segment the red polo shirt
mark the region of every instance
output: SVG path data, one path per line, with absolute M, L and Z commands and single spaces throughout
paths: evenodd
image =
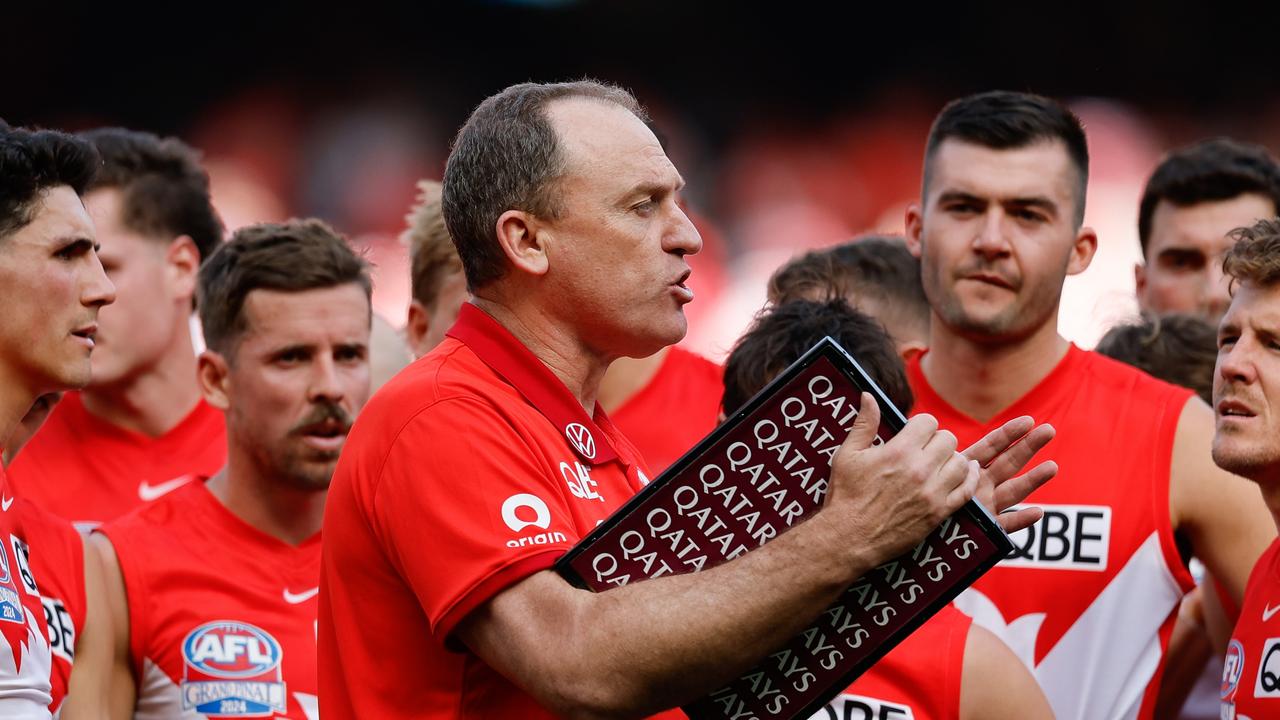
M 509 332 L 474 305 L 465 304 L 446 341 L 391 380 L 370 400 L 352 429 L 334 476 L 326 506 L 319 620 L 321 710 L 327 720 L 360 717 L 435 718 L 552 718 L 533 698 L 472 654 L 445 644 L 451 632 L 468 613 L 509 586 L 547 567 L 647 483 L 634 449 L 600 410 L 589 416 L 560 380 Z

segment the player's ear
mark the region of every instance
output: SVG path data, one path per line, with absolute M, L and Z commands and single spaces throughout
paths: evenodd
M 1090 227 L 1082 226 L 1077 233 L 1069 259 L 1067 271 L 1067 275 L 1075 275 L 1083 272 L 1089 267 L 1097 249 L 1098 240 L 1096 232 Z
M 225 357 L 216 351 L 206 349 L 197 359 L 197 377 L 203 397 L 212 406 L 226 411 L 229 407 L 229 394 L 230 388 L 229 365 Z
M 517 270 L 534 275 L 542 275 L 547 272 L 549 265 L 546 243 L 551 238 L 551 231 L 546 224 L 530 213 L 518 210 L 508 210 L 499 217 L 496 224 L 497 239 L 504 253 Z
M 905 211 L 904 224 L 906 245 L 911 254 L 917 258 L 921 257 L 922 247 L 923 209 L 918 203 L 910 203 Z
M 174 295 L 190 299 L 194 297 L 200 264 L 200 254 L 193 239 L 185 234 L 171 241 L 166 251 L 166 278 Z
M 1147 281 L 1144 263 L 1135 263 L 1134 269 L 1136 294 L 1141 298 L 1145 290 Z
M 418 300 L 412 300 L 408 309 L 407 319 L 405 331 L 409 347 L 415 358 L 421 357 L 429 350 L 422 347 L 430 328 L 430 313 Z
M 920 341 L 907 341 L 898 343 L 897 347 L 898 353 L 904 363 L 909 363 L 915 358 L 924 353 L 927 348 L 927 344 Z

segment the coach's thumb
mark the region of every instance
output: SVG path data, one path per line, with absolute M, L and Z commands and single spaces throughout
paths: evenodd
M 859 412 L 856 418 L 844 445 L 852 450 L 863 450 L 871 446 L 875 439 L 879 428 L 881 415 L 880 410 L 873 396 L 867 392 L 862 392 L 860 399 Z

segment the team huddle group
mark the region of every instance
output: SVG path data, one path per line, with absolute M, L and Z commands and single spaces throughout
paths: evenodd
M 403 336 L 371 312 L 369 266 L 332 227 L 314 218 L 223 229 L 197 152 L 175 139 L 111 127 L 74 134 L 0 126 L 0 541 L 0 718 L 399 718 L 684 717 L 678 708 L 714 691 L 779 649 L 861 576 L 912 547 L 971 498 L 984 504 L 1012 536 L 1017 550 L 811 717 L 838 720 L 1053 718 L 1080 720 L 1197 717 L 1196 677 L 1211 674 L 1210 718 L 1280 718 L 1280 345 L 1280 165 L 1260 146 L 1214 138 L 1169 153 L 1148 179 L 1137 220 L 1145 262 L 1135 270 L 1142 319 L 1112 330 L 1094 352 L 1074 346 L 1056 331 L 1063 280 L 1089 267 L 1099 239 L 1083 222 L 1089 160 L 1084 127 L 1059 101 L 1024 93 L 984 92 L 944 106 L 927 137 L 920 199 L 908 207 L 902 236 L 868 236 L 796 257 L 773 273 L 765 306 L 721 366 L 678 347 L 698 281 L 686 261 L 703 243 L 681 200 L 682 181 L 633 95 L 607 83 L 516 84 L 482 101 L 458 133 L 441 182 L 424 181 L 408 219 L 413 298 Z M 559 557 L 825 336 L 840 341 L 911 420 L 890 442 L 873 444 L 881 411 L 869 395 L 835 458 L 823 508 L 778 538 L 718 567 L 592 593 L 573 587 L 551 569 Z M 806 682 L 803 668 L 791 668 L 783 682 Z

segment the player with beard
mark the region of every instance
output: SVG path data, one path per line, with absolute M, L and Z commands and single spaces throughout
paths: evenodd
M 908 245 L 922 260 L 922 280 L 932 311 L 929 350 L 907 365 L 919 412 L 932 413 L 964 443 L 1015 415 L 1031 414 L 1056 426 L 1059 438 L 1039 457 L 1057 461 L 1061 477 L 1031 494 L 1027 501 L 1045 509 L 1045 521 L 1014 538 L 1019 552 L 983 577 L 957 600 L 958 606 L 1001 637 L 1034 670 L 1057 716 L 1064 720 L 1151 717 L 1155 684 L 1179 601 L 1193 584 L 1177 553 L 1174 532 L 1184 533 L 1200 558 L 1236 599 L 1241 595 L 1251 564 L 1276 534 L 1253 487 L 1211 464 L 1212 412 L 1188 390 L 1165 384 L 1129 367 L 1075 347 L 1056 332 L 1064 276 L 1086 270 L 1096 249 L 1097 235 L 1083 224 L 1088 158 L 1084 132 L 1075 116 L 1055 101 L 1024 93 L 990 92 L 949 103 L 935 121 L 926 146 L 922 200 L 906 211 Z
M 1257 483 L 1276 527 L 1280 529 L 1280 219 L 1271 219 L 1230 233 L 1234 245 L 1224 254 L 1223 271 L 1231 280 L 1231 301 L 1218 330 L 1218 355 L 1213 390 L 1216 425 L 1212 453 L 1216 465 Z M 1229 645 L 1220 688 L 1223 720 L 1259 720 L 1280 714 L 1280 626 L 1280 619 L 1273 618 L 1280 607 L 1280 540 L 1267 549 L 1252 570 L 1239 617 Z
M 163 718 L 195 716 L 316 718 L 316 621 L 322 515 L 329 482 L 349 426 L 369 393 L 370 281 L 366 264 L 325 223 L 309 220 L 251 226 L 240 230 L 206 262 L 200 273 L 199 307 L 208 349 L 199 357 L 199 382 L 207 402 L 226 413 L 228 465 L 209 479 L 197 478 L 161 499 L 103 527 L 90 541 L 103 560 L 113 629 L 110 662 L 95 671 L 109 673 L 112 717 Z
M 196 361 L 190 326 L 198 267 L 222 238 L 223 229 L 210 201 L 208 178 L 195 151 L 177 140 L 114 127 L 81 134 L 97 148 L 104 161 L 83 200 L 96 226 L 103 265 L 118 290 L 117 301 L 100 316 L 90 386 L 65 396 L 11 467 L 15 490 L 52 512 L 86 528 L 114 518 L 179 486 L 186 474 L 212 474 L 226 461 L 222 415 L 203 400 L 194 379 Z

